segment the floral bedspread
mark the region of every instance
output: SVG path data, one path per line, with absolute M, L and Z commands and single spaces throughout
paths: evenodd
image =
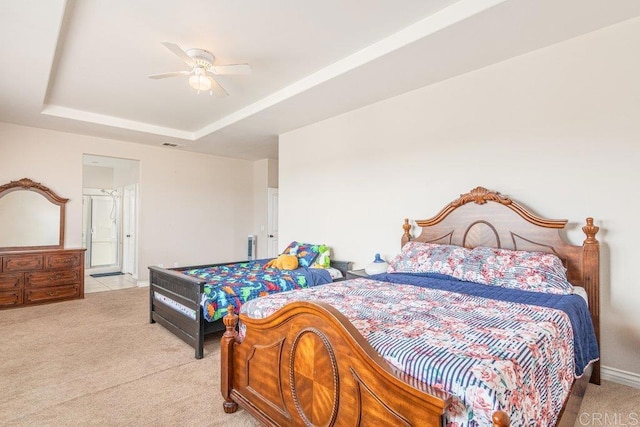
M 454 395 L 446 413 L 446 426 L 491 426 L 491 414 L 498 409 L 508 413 L 514 426 L 554 425 L 574 378 L 573 330 L 567 314 L 560 310 L 540 306 L 503 301 L 438 289 L 433 289 L 361 278 L 254 300 L 244 305 L 241 311 L 253 318 L 267 317 L 289 302 L 296 300 L 320 300 L 330 304 L 342 312 L 377 351 L 391 364 L 411 376 Z
M 280 270 L 276 268 L 264 268 L 264 264 L 270 260 L 266 259 L 188 270 L 181 270 L 181 273 L 207 281 L 201 300 L 204 318 L 210 322 L 216 321 L 226 315 L 228 306 L 233 304 L 236 314 L 242 304 L 252 299 L 274 293 L 304 288 L 321 284 L 330 283 L 332 280 L 328 272 L 320 269 L 299 268 L 295 270 Z

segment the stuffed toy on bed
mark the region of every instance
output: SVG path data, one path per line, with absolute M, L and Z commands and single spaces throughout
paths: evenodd
M 323 244 L 318 246 L 318 255 L 312 267 L 315 268 L 326 268 L 330 267 L 330 248 Z
M 264 268 L 276 268 L 282 270 L 293 270 L 298 268 L 298 259 L 296 255 L 287 254 L 283 254 L 268 262 L 264 266 Z

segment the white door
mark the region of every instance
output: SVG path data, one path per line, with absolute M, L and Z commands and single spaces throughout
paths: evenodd
M 137 221 L 136 209 L 137 193 L 137 184 L 131 184 L 124 187 L 123 206 L 123 249 L 122 272 L 126 274 L 130 274 L 137 279 L 136 251 L 137 241 L 136 225 Z
M 279 253 L 278 250 L 278 188 L 268 188 L 268 216 L 267 220 L 268 222 L 267 231 L 268 253 L 268 258 L 273 258 L 277 257 Z

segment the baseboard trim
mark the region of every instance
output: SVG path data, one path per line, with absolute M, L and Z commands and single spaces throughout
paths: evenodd
M 149 281 L 137 281 L 137 287 L 149 287 Z
M 605 366 L 601 366 L 601 377 L 602 379 L 637 388 L 640 388 L 640 375 L 635 373 L 630 372 L 614 368 Z

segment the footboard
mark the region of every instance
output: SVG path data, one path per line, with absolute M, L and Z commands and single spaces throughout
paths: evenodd
M 200 307 L 200 299 L 205 282 L 187 276 L 177 272 L 157 267 L 150 266 L 150 322 L 160 324 L 187 343 L 195 348 L 195 356 L 198 360 L 203 357 L 203 352 L 205 329 L 205 324 Z M 181 306 L 177 310 L 175 302 Z
M 224 319 L 226 328 L 221 347 L 221 390 L 223 395 L 225 412 L 235 412 L 238 404 L 267 425 L 332 425 L 335 420 L 355 420 L 354 425 L 421 425 L 440 426 L 442 414 L 448 403 L 449 396 L 416 382 L 407 382 L 381 358 L 343 315 L 329 305 L 301 302 L 288 305 L 267 319 L 257 320 L 240 315 L 246 332 L 241 343 L 235 329 L 238 317 L 231 312 Z

